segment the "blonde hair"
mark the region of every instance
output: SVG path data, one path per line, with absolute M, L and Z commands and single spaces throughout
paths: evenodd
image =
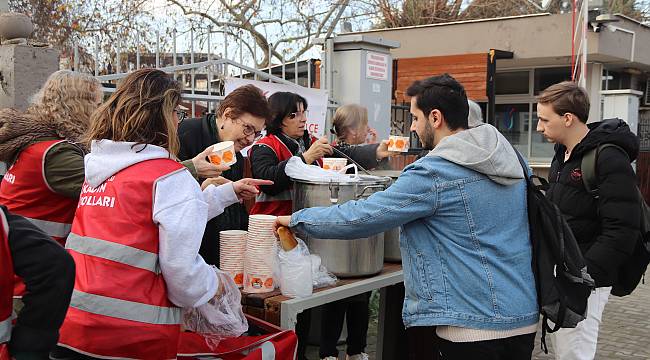
M 337 109 L 332 121 L 333 127 L 335 134 L 339 140 L 345 139 L 349 131 L 368 124 L 368 113 L 367 108 L 357 104 L 349 104 L 341 106 Z
M 91 75 L 65 70 L 60 70 L 51 74 L 41 89 L 32 97 L 30 106 L 25 113 L 38 121 L 53 124 L 61 137 L 77 137 L 87 129 L 91 115 L 102 100 L 101 83 Z M 80 139 L 70 139 L 75 141 Z
M 172 156 L 176 156 L 179 146 L 177 135 L 177 124 L 174 111 L 181 98 L 181 84 L 167 74 L 160 70 L 148 68 L 138 70 L 131 73 L 119 84 L 115 93 L 92 114 L 91 125 L 86 141 L 89 145 L 92 140 L 108 139 L 115 141 L 134 142 L 138 144 L 149 144 L 159 146 L 168 150 Z

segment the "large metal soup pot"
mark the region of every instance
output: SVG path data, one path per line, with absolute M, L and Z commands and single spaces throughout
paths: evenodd
M 309 237 L 305 240 L 311 252 L 320 256 L 323 264 L 331 272 L 340 277 L 351 277 L 373 275 L 379 273 L 383 267 L 384 257 L 384 233 L 379 233 L 369 237 L 349 240 L 335 239 L 324 239 Z M 348 201 L 366 198 L 376 192 L 385 190 L 389 186 L 391 179 L 386 177 L 368 176 L 362 175 L 360 181 L 354 182 L 309 181 L 297 179 L 292 179 L 294 182 L 292 194 L 294 212 L 303 208 L 338 205 Z

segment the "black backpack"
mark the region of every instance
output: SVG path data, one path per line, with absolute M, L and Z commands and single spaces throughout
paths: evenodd
M 611 294 L 618 296 L 625 296 L 631 294 L 642 279 L 650 262 L 650 210 L 641 193 L 637 186 L 637 191 L 641 210 L 640 229 L 641 235 L 636 243 L 635 247 L 631 256 L 619 269 L 617 278 L 613 284 Z M 598 154 L 604 149 L 608 147 L 616 148 L 623 152 L 627 157 L 627 152 L 620 147 L 614 144 L 602 144 L 596 148 L 592 149 L 584 154 L 581 163 L 581 168 L 583 183 L 586 189 L 594 198 L 599 199 L 597 171 L 596 167 Z
M 541 190 L 548 187 L 547 181 L 534 175 L 526 176 L 527 188 L 527 200 L 530 238 L 532 245 L 532 268 L 535 278 L 539 310 L 542 317 L 542 329 L 541 348 L 548 354 L 545 338 L 546 332 L 551 333 L 563 328 L 575 328 L 579 322 L 586 318 L 587 300 L 595 286 L 594 281 L 587 272 L 586 263 L 571 230 L 558 207 L 547 198 Z M 516 151 L 524 174 L 529 174 L 527 166 L 522 156 Z M 541 185 L 535 185 L 534 179 L 538 180 Z M 549 321 L 553 322 L 553 326 L 549 325 Z

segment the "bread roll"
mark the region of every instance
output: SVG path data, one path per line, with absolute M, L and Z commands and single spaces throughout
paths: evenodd
M 289 251 L 296 247 L 298 243 L 292 232 L 286 227 L 280 226 L 277 231 L 279 236 L 281 246 L 284 251 Z

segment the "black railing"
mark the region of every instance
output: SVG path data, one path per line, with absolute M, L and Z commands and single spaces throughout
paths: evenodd
M 410 140 L 410 149 L 416 150 L 420 150 L 422 146 L 418 137 L 415 132 L 410 131 L 412 120 L 412 116 L 410 112 L 410 106 L 406 102 L 401 104 L 393 104 L 391 107 L 391 135 L 409 136 Z
M 640 142 L 640 151 L 646 152 L 650 152 L 650 112 L 646 113 L 640 113 L 638 127 L 638 134 Z

